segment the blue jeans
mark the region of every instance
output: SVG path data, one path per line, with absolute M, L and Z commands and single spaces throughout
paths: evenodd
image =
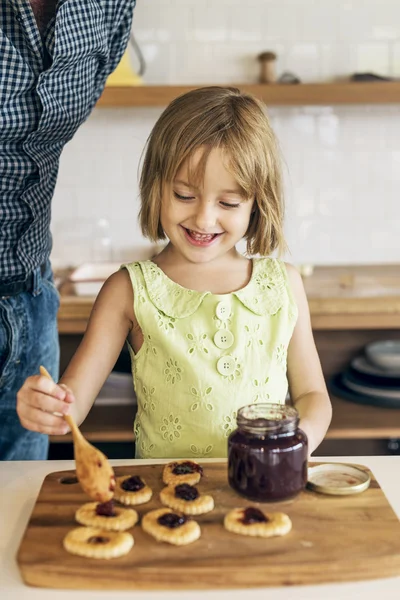
M 37 269 L 34 275 L 34 283 L 32 292 L 23 292 L 15 296 L 0 297 L 0 460 L 39 460 L 47 458 L 49 441 L 48 436 L 27 430 L 21 425 L 16 410 L 16 395 L 27 377 L 39 373 L 39 366 L 43 364 L 57 382 L 59 373 L 59 344 L 57 326 L 57 314 L 59 306 L 59 294 L 53 283 L 51 267 L 49 261 L 43 274 Z

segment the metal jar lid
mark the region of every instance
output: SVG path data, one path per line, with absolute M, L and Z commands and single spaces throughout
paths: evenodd
M 314 466 L 308 466 L 308 478 L 307 487 L 312 490 L 320 493 L 332 495 L 347 495 L 360 493 L 369 487 L 371 479 L 367 471 L 350 464 L 340 463 L 325 463 Z

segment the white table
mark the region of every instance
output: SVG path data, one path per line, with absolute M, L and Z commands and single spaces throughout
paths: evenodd
M 50 472 L 74 469 L 74 461 L 29 461 L 25 462 L 0 462 L 0 597 L 5 600 L 120 600 L 125 599 L 140 600 L 243 600 L 244 590 L 178 591 L 157 591 L 153 592 L 133 591 L 102 591 L 58 590 L 28 587 L 22 582 L 16 561 L 16 554 L 44 477 Z M 375 600 L 379 598 L 392 598 L 396 600 L 400 598 L 400 572 L 399 577 L 371 581 L 311 586 L 298 586 L 287 588 L 253 588 L 245 591 L 246 597 L 250 600 Z M 320 457 L 312 459 L 342 462 L 352 462 L 368 466 L 374 474 L 396 513 L 400 519 L 400 457 L 386 456 L 382 457 L 350 457 L 326 458 Z M 150 464 L 156 461 L 113 460 L 112 465 Z

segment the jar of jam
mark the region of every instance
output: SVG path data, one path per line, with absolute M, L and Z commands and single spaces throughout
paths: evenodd
M 278 404 L 260 403 L 245 406 L 239 409 L 237 416 L 237 429 L 231 433 L 228 439 L 228 477 L 230 486 L 241 495 L 251 500 L 261 502 L 286 500 L 294 497 L 306 486 L 307 478 L 308 444 L 306 434 L 298 428 L 299 418 L 296 408 Z

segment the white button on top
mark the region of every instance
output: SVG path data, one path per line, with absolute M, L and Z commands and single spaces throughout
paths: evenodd
M 217 370 L 220 374 L 225 376 L 230 375 L 234 372 L 235 368 L 235 361 L 233 357 L 229 356 L 223 356 L 218 360 L 217 365 Z
M 216 308 L 216 315 L 219 319 L 223 320 L 228 318 L 230 315 L 230 307 L 228 303 L 221 301 L 223 302 L 219 302 Z
M 228 330 L 221 330 L 217 331 L 214 337 L 214 342 L 217 347 L 221 349 L 227 349 L 231 347 L 234 341 L 234 337 L 232 333 Z

